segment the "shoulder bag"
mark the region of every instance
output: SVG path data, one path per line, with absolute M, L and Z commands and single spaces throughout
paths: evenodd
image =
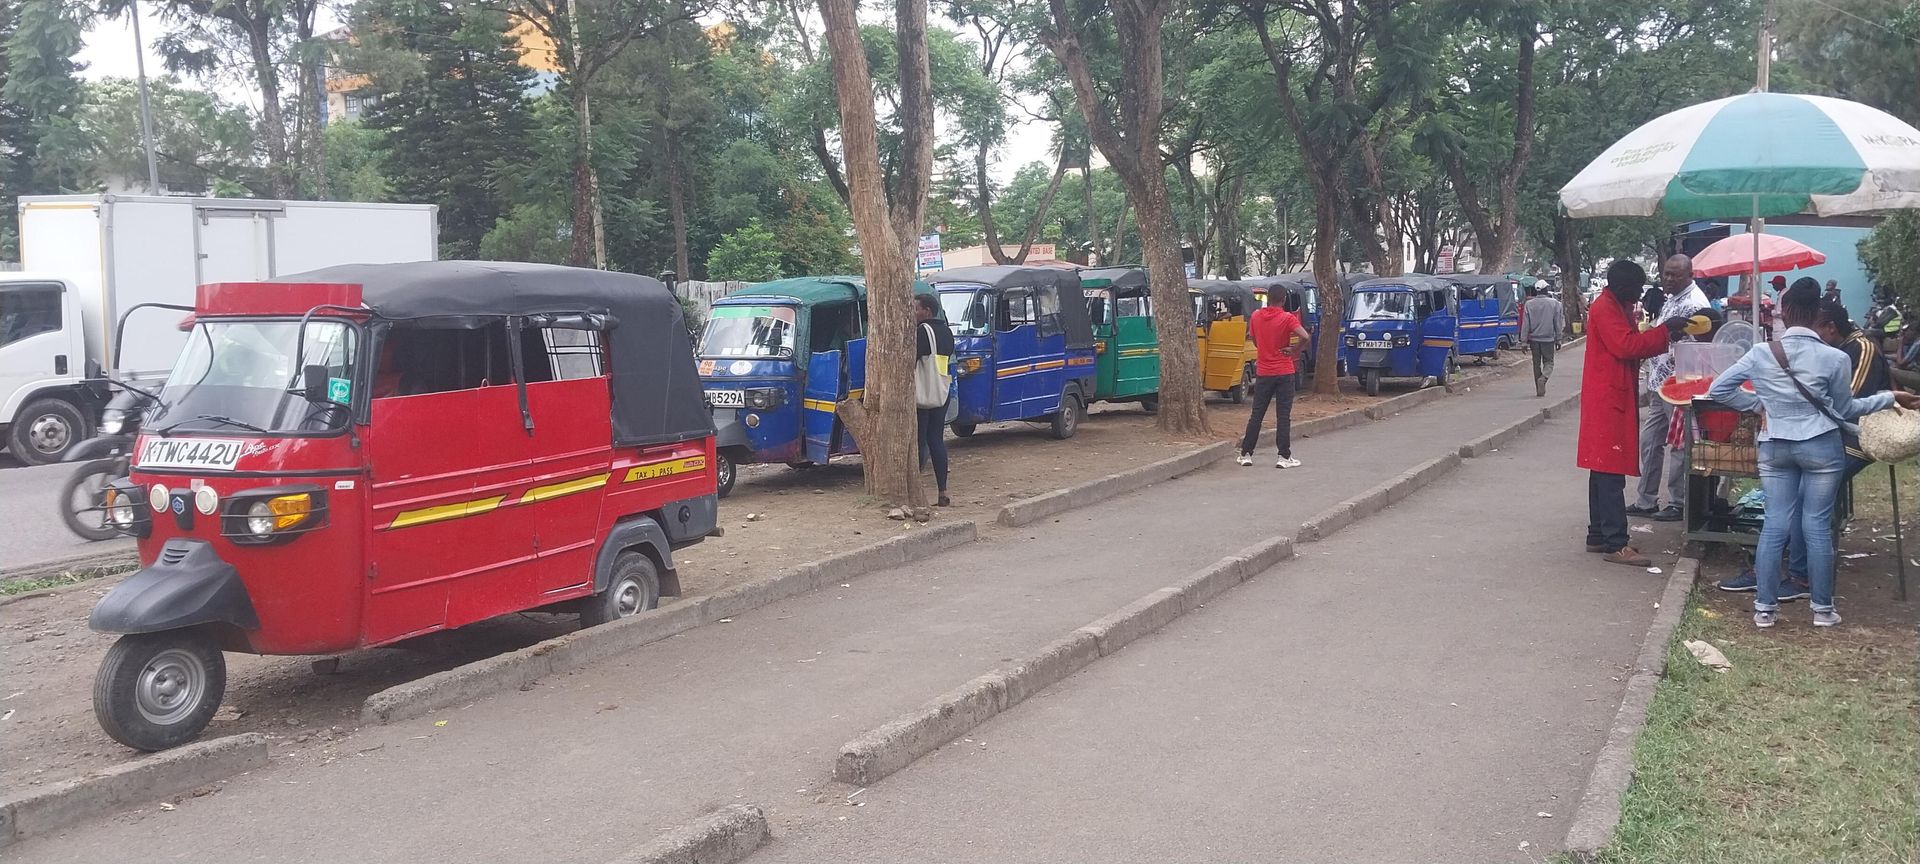
M 951 382 L 949 375 L 949 357 L 939 353 L 939 342 L 931 324 L 922 322 L 930 349 L 929 353 L 917 359 L 914 378 L 916 407 L 924 409 L 937 408 L 947 405 Z

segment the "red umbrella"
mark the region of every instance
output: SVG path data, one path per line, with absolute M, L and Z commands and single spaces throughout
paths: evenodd
M 1751 235 L 1733 235 L 1711 244 L 1693 258 L 1694 276 L 1703 278 L 1752 274 L 1756 260 L 1755 237 Z M 1783 236 L 1761 233 L 1758 237 L 1758 261 L 1761 272 L 1778 272 L 1823 264 L 1826 259 L 1824 254 L 1803 244 Z

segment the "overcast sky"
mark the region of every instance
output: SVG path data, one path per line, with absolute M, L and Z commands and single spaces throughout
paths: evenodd
M 86 34 L 78 60 L 86 66 L 81 76 L 90 79 L 113 77 L 133 78 L 136 73 L 135 42 L 128 18 L 124 15 L 116 19 L 96 21 L 95 27 Z M 1016 110 L 1008 144 L 1001 150 L 994 172 L 997 181 L 1004 182 L 1011 178 L 1020 166 L 1033 161 L 1050 162 L 1051 129 L 1037 122 L 1020 122 L 1024 116 Z M 146 44 L 145 60 L 149 76 L 166 74 L 152 46 L 165 26 L 158 21 L 152 3 L 142 4 L 142 35 Z M 218 87 L 221 97 L 258 107 L 258 98 L 252 88 L 238 83 L 228 83 Z M 324 32 L 338 25 L 338 18 L 323 7 L 317 29 Z

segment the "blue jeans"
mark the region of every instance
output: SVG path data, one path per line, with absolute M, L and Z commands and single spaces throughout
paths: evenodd
M 1794 523 L 1791 528 L 1786 575 L 1788 579 L 1804 582 L 1808 581 L 1808 557 L 1806 544 L 1798 523 Z M 1874 462 L 1848 455 L 1841 479 L 1843 485 Z
M 1753 605 L 1756 611 L 1777 610 L 1785 556 L 1796 524 L 1804 540 L 1811 593 L 1811 607 L 1816 611 L 1832 611 L 1835 576 L 1835 549 L 1832 538 L 1832 518 L 1846 463 L 1841 432 L 1835 430 L 1805 441 L 1770 440 L 1759 443 L 1759 471 L 1767 505 L 1756 556 L 1757 594 Z

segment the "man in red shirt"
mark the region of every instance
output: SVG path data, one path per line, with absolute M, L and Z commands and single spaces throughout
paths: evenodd
M 1278 458 L 1276 468 L 1292 468 L 1302 464 L 1291 456 L 1290 437 L 1290 418 L 1296 383 L 1296 356 L 1302 346 L 1309 344 L 1309 337 L 1294 310 L 1270 304 L 1254 312 L 1249 323 L 1249 335 L 1254 340 L 1257 352 L 1250 418 L 1243 439 L 1238 464 L 1251 467 L 1253 453 L 1269 402 L 1275 405 Z M 1285 301 L 1290 307 L 1297 302 L 1289 293 Z
M 1576 465 L 1589 471 L 1589 522 L 1586 544 L 1588 552 L 1606 553 L 1608 562 L 1644 567 L 1652 561 L 1630 546 L 1625 499 L 1625 477 L 1639 475 L 1639 427 L 1637 389 L 1640 361 L 1659 356 L 1682 334 L 1687 319 L 1675 317 L 1645 332 L 1636 329 L 1634 307 L 1646 282 L 1646 271 L 1631 261 L 1617 260 L 1607 270 L 1607 289 L 1593 301 L 1588 311 L 1587 331 L 1589 336 L 1583 370 Z

